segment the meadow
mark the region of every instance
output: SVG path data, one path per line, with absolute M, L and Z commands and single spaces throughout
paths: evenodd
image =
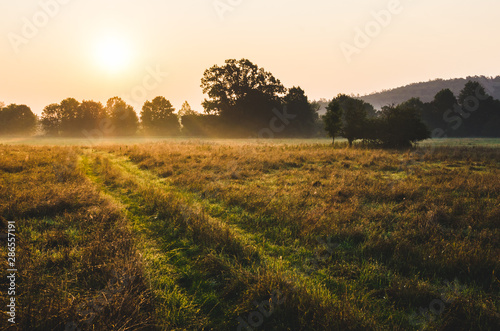
M 6 139 L 0 147 L 0 216 L 2 233 L 10 220 L 17 223 L 18 306 L 17 328 L 35 330 L 337 330 L 500 330 L 500 141 L 492 139 L 447 139 L 423 142 L 413 150 L 372 149 L 361 146 L 348 147 L 344 140 L 332 145 L 327 139 L 282 141 L 158 139 L 133 140 L 118 139 L 89 143 L 82 140 L 40 140 Z M 0 287 L 7 287 L 7 269 L 2 267 Z M 0 259 L 7 260 L 7 242 L 2 240 Z M 0 323 L 2 329 L 10 328 L 5 314 Z M 7 301 L 7 294 L 2 290 L 2 304 Z

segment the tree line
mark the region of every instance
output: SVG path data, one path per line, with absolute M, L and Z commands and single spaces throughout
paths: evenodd
M 28 106 L 24 105 L 20 105 L 12 104 L 6 107 L 0 102 L 0 135 L 30 135 L 34 133 L 36 128 L 37 122 L 37 117 L 31 110 Z
M 362 140 L 366 142 L 393 147 L 403 147 L 408 146 L 415 142 L 429 138 L 458 137 L 500 137 L 500 101 L 493 98 L 478 81 L 467 81 L 457 98 L 450 89 L 443 89 L 436 94 L 433 101 L 425 103 L 418 98 L 412 98 L 400 104 L 382 107 L 381 111 L 375 112 L 371 105 L 361 100 L 344 95 L 339 95 L 328 104 L 327 112 L 324 118 L 326 130 L 331 137 L 340 136 L 347 138 L 350 145 L 356 140 Z
M 346 95 L 340 94 L 329 103 L 327 107 L 327 111 L 323 119 L 325 124 L 325 128 L 329 135 L 334 140 L 336 136 L 341 136 L 346 138 L 350 146 L 357 140 L 362 140 L 371 144 L 400 148 L 409 146 L 413 143 L 430 138 L 430 131 L 422 121 L 419 114 L 418 109 L 408 104 L 392 105 L 384 107 L 381 111 L 376 112 L 372 105 L 361 100 Z
M 176 135 L 180 129 L 178 118 L 172 105 L 165 97 L 157 97 L 151 101 L 145 101 L 139 118 L 132 106 L 127 104 L 124 100 L 118 97 L 109 98 L 105 106 L 101 102 L 87 101 L 79 102 L 72 98 L 65 99 L 58 104 L 51 104 L 43 109 L 41 124 L 45 133 L 52 136 L 74 136 L 89 135 L 98 129 L 104 136 L 128 136 L 137 134 L 140 124 L 142 124 L 143 132 L 161 135 Z
M 204 113 L 194 112 L 186 101 L 178 113 L 167 98 L 160 96 L 145 102 L 138 116 L 132 107 L 119 97 L 110 98 L 106 104 L 90 100 L 80 102 L 72 98 L 45 107 L 39 121 L 26 105 L 12 105 L 0 108 L 0 134 L 28 134 L 34 132 L 38 122 L 44 134 L 54 136 L 112 136 L 126 136 L 140 133 L 163 136 L 177 136 L 260 137 L 310 137 L 330 135 L 333 139 L 340 136 L 345 137 L 351 146 L 358 139 L 369 143 L 397 147 L 408 146 L 415 142 L 431 137 L 462 136 L 500 136 L 500 102 L 491 97 L 478 82 L 470 81 L 456 98 L 449 89 L 441 90 L 430 103 L 424 103 L 416 97 L 398 105 L 388 105 L 377 111 L 368 103 L 356 98 L 341 94 L 331 100 L 328 105 L 326 115 L 319 117 L 320 104 L 309 100 L 304 90 L 299 87 L 285 88 L 282 83 L 269 72 L 246 59 L 237 60 L 229 59 L 221 66 L 215 65 L 204 72 L 201 82 L 201 88 L 208 97 L 202 103 Z

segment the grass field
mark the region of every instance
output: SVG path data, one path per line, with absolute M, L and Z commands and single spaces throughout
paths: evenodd
M 3 228 L 15 220 L 17 241 L 18 293 L 18 327 L 33 330 L 115 329 L 212 330 L 500 330 L 500 141 L 484 139 L 461 140 L 453 139 L 425 142 L 415 150 L 401 151 L 346 147 L 345 141 L 332 146 L 328 140 L 285 140 L 281 141 L 156 139 L 146 141 L 117 139 L 90 144 L 80 140 L 9 140 L 0 145 L 0 212 Z M 2 239 L 1 259 L 7 261 L 7 242 Z M 7 287 L 7 268 L 0 270 L 3 289 Z M 9 328 L 6 314 L 0 322 L 3 329 Z M 2 305 L 9 299 L 2 290 Z
M 174 143 L 189 143 L 196 142 L 200 143 L 221 144 L 225 145 L 230 144 L 266 144 L 268 141 L 264 139 L 231 139 L 187 138 L 181 137 L 175 138 L 153 137 L 124 137 L 95 139 L 93 138 L 61 138 L 39 137 L 0 137 L 0 144 L 13 145 L 48 146 L 96 146 L 114 144 L 131 145 L 138 144 L 163 142 Z M 430 139 L 420 142 L 418 146 L 425 147 L 433 146 L 462 147 L 500 147 L 500 139 L 496 138 L 443 138 L 439 139 Z M 272 140 L 272 144 L 286 144 L 290 145 L 305 144 L 328 144 L 332 140 L 329 138 L 317 138 L 313 139 L 276 139 Z M 343 144 L 348 141 L 343 138 L 335 138 L 336 144 Z

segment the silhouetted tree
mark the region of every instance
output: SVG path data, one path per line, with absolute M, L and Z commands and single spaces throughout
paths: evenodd
M 286 134 L 289 136 L 303 136 L 308 137 L 313 135 L 315 131 L 315 124 L 318 118 L 317 110 L 318 110 L 317 105 L 310 103 L 303 89 L 299 87 L 294 87 L 289 90 L 287 94 L 283 99 L 284 106 L 285 106 L 288 114 L 295 116 L 295 117 L 286 128 Z
M 231 126 L 250 131 L 256 130 L 268 125 L 269 121 L 274 116 L 272 109 L 280 107 L 281 103 L 280 95 L 286 91 L 281 82 L 268 72 L 246 59 L 237 60 L 232 59 L 226 60 L 224 66 L 214 66 L 204 72 L 201 86 L 209 98 L 204 100 L 203 106 L 206 113 L 220 115 L 222 121 Z
M 51 135 L 55 135 L 55 136 L 59 135 L 61 128 L 61 123 L 62 117 L 60 106 L 59 104 L 50 104 L 43 109 L 41 123 L 42 127 L 46 134 Z
M 146 101 L 143 106 L 141 113 L 141 121 L 146 132 L 163 135 L 167 135 L 178 134 L 180 130 L 180 125 L 179 120 L 176 114 L 174 114 L 175 109 L 172 105 L 170 101 L 163 97 L 159 96 L 151 101 Z
M 367 103 L 362 100 L 351 97 L 344 94 L 340 94 L 335 98 L 342 108 L 343 118 L 342 134 L 348 141 L 350 146 L 352 146 L 353 141 L 359 139 L 363 139 L 365 136 L 368 115 L 373 116 L 374 112 L 373 106 Z
M 465 136 L 500 137 L 500 103 L 489 95 L 481 84 L 475 81 L 468 81 L 458 97 L 458 101 L 463 110 L 459 114 L 463 119 L 463 124 L 459 133 L 460 135 Z
M 8 106 L 0 109 L 0 135 L 28 135 L 33 134 L 36 128 L 37 120 L 36 116 L 27 105 L 20 105 L 12 104 Z
M 221 67 L 216 65 L 205 71 L 202 80 L 203 93 L 208 94 L 210 100 L 204 99 L 203 106 L 206 112 L 220 114 L 233 111 L 237 101 L 243 98 L 251 91 L 257 91 L 268 96 L 277 98 L 279 93 L 284 93 L 285 89 L 279 80 L 275 78 L 272 74 L 259 67 L 246 59 L 236 60 L 230 59 L 225 61 L 225 65 Z
M 411 146 L 411 144 L 424 139 L 430 138 L 430 133 L 426 125 L 422 122 L 420 114 L 418 109 L 410 105 L 401 104 L 397 106 L 389 106 L 383 107 L 381 115 L 379 119 L 375 121 L 375 126 L 377 126 L 377 131 L 378 138 L 385 146 L 398 148 Z
M 80 103 L 76 99 L 72 98 L 68 98 L 61 101 L 59 109 L 60 113 L 61 122 L 60 123 L 60 129 L 64 135 L 78 135 L 80 126 L 79 109 Z
M 134 110 L 132 106 L 129 105 L 119 97 L 113 97 L 108 100 L 106 106 L 106 112 L 110 119 L 111 123 L 115 128 L 115 135 L 135 135 L 137 131 L 139 121 L 137 115 Z
M 485 100 L 489 98 L 484 88 L 481 84 L 476 81 L 468 81 L 463 88 L 460 93 L 458 97 L 458 102 L 462 107 L 469 106 L 468 102 L 469 103 L 474 99 L 480 99 Z
M 101 122 L 107 118 L 106 110 L 101 102 L 89 101 L 83 101 L 79 106 L 78 114 L 77 116 L 79 124 L 78 127 L 78 131 L 97 129 L 101 127 Z
M 106 110 L 100 102 L 91 101 L 84 101 L 80 103 L 73 98 L 68 98 L 63 100 L 60 104 L 51 104 L 45 107 L 42 113 L 42 117 L 41 121 L 42 127 L 46 134 L 51 135 L 80 136 L 86 131 L 102 128 L 102 121 L 107 118 Z
M 431 102 L 423 105 L 422 116 L 422 120 L 430 130 L 439 129 L 445 132 L 452 132 L 456 124 L 453 120 L 449 120 L 457 110 L 460 107 L 454 94 L 450 89 L 443 89 L 435 95 L 434 100 Z
M 325 129 L 330 137 L 332 138 L 332 143 L 336 142 L 335 141 L 335 137 L 341 133 L 342 125 L 342 114 L 343 112 L 339 102 L 337 99 L 333 99 L 326 108 L 327 109 L 326 113 L 323 117 L 323 121 L 325 126 Z
M 439 111 L 443 113 L 446 111 L 454 108 L 454 106 L 458 104 L 457 99 L 453 93 L 450 89 L 443 89 L 435 95 L 434 99 L 432 102 L 433 106 L 435 106 Z

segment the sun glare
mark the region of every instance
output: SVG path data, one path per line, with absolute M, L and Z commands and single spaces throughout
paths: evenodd
M 109 72 L 114 73 L 124 71 L 130 64 L 132 56 L 131 52 L 131 48 L 127 41 L 122 38 L 114 36 L 106 36 L 99 40 L 95 49 L 95 55 L 97 63 L 100 67 Z

